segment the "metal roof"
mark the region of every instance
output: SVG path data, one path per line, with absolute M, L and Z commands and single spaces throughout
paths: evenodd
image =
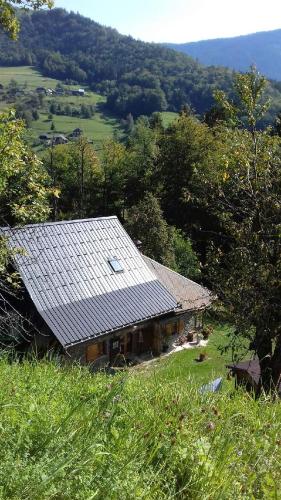
M 145 262 L 158 279 L 165 287 L 175 297 L 182 307 L 182 311 L 196 310 L 203 309 L 211 305 L 211 303 L 214 298 L 208 289 L 174 271 L 146 256 L 142 256 Z
M 9 247 L 14 248 L 23 248 L 24 252 L 16 253 L 14 260 L 26 287 L 38 311 L 64 347 L 93 338 L 177 309 L 177 301 L 169 290 L 165 288 L 145 262 L 142 256 L 116 217 L 101 218 L 30 225 L 14 229 L 5 229 L 1 231 L 9 237 Z M 112 258 L 119 260 L 124 271 L 115 273 L 109 263 Z

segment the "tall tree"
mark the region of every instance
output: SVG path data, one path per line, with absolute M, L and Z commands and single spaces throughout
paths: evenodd
M 176 265 L 173 244 L 173 229 L 169 227 L 164 218 L 159 201 L 151 193 L 147 193 L 142 200 L 135 206 L 128 210 L 126 221 L 126 227 L 131 237 L 142 242 L 142 250 L 144 254 L 170 267 L 175 268 Z
M 281 380 L 281 224 L 281 142 L 279 137 L 272 137 L 269 131 L 257 132 L 256 125 L 261 110 L 264 105 L 262 90 L 266 83 L 251 71 L 247 74 L 237 77 L 236 86 L 239 90 L 239 97 L 244 107 L 236 110 L 248 118 L 247 129 L 236 128 L 220 129 L 215 131 L 220 153 L 208 170 L 198 167 L 198 198 L 220 223 L 220 234 L 213 238 L 209 256 L 209 271 L 214 288 L 227 307 L 231 318 L 236 324 L 234 341 L 247 338 L 249 347 L 254 350 L 260 361 L 261 373 L 259 391 L 263 388 L 267 391 L 272 387 L 276 388 Z M 225 101 L 227 106 L 233 105 Z

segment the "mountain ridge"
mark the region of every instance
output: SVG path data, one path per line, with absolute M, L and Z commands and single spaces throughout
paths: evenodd
M 221 65 L 239 71 L 246 71 L 252 64 L 256 65 L 258 70 L 270 79 L 281 81 L 281 28 L 276 30 L 264 31 L 237 36 L 203 40 L 195 42 L 190 42 L 179 44 L 169 43 L 165 43 L 164 46 L 191 56 L 197 60 L 202 64 L 211 65 Z

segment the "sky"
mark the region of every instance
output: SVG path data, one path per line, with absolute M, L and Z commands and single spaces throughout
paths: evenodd
M 55 0 L 55 6 L 78 12 L 104 25 L 113 27 L 123 34 L 129 34 L 138 39 L 156 42 L 171 42 L 180 43 L 214 38 L 229 37 L 261 31 L 266 31 L 281 28 L 281 0 L 275 0 L 133 0 Z

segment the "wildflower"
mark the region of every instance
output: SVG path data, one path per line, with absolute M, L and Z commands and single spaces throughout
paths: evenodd
M 215 429 L 215 424 L 211 421 L 209 422 L 208 422 L 207 426 L 207 430 L 212 431 Z

